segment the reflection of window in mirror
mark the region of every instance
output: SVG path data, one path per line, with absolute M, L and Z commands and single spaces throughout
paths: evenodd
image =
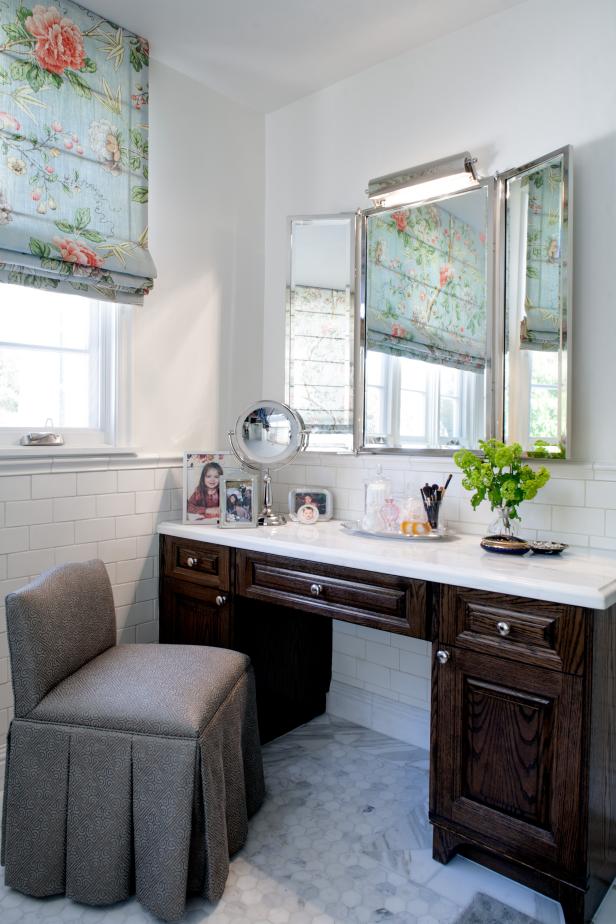
M 566 393 L 568 269 L 568 230 L 566 184 L 567 165 L 565 151 L 557 154 L 508 179 L 506 189 L 506 252 L 505 343 L 505 436 L 508 441 L 517 441 L 530 453 L 560 456 L 565 455 L 567 422 Z
M 452 449 L 462 445 L 474 448 L 486 434 L 486 378 L 489 366 L 488 277 L 488 185 L 432 203 L 368 212 L 366 222 L 366 257 L 365 428 L 364 443 L 365 447 Z
M 354 259 L 355 215 L 291 219 L 291 244 L 290 281 L 287 294 L 286 399 L 288 404 L 300 413 L 310 434 L 309 448 L 313 450 L 348 450 L 352 449 L 353 415 L 353 367 Z
M 366 355 L 366 419 L 367 445 L 406 448 L 453 448 L 476 444 L 481 435 L 476 433 L 476 423 L 483 413 L 483 389 L 477 387 L 479 380 L 475 374 L 419 361 L 368 351 Z

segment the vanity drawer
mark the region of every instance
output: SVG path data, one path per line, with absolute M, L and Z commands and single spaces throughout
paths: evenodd
M 582 673 L 585 648 L 585 628 L 587 624 L 581 608 L 495 593 L 441 585 L 439 589 L 439 642 L 486 653 L 493 653 L 503 657 L 574 674 Z
M 162 571 L 166 576 L 225 591 L 230 590 L 230 551 L 228 547 L 182 539 L 170 536 L 162 536 L 161 541 Z
M 243 597 L 319 614 L 342 620 L 427 639 L 427 588 L 425 582 L 277 556 L 271 556 L 238 550 L 236 561 L 237 592 Z

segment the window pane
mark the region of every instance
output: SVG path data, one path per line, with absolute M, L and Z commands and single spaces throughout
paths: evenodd
M 0 302 L 0 341 L 7 343 L 14 343 L 88 350 L 90 338 L 90 312 L 83 298 L 24 287 L 3 285 Z
M 0 426 L 43 428 L 48 417 L 52 419 L 54 426 L 85 428 L 92 426 L 89 418 L 90 396 L 89 354 L 34 350 L 19 348 L 2 348 L 0 352 Z
M 532 384 L 540 384 L 557 386 L 559 379 L 559 354 L 556 352 L 532 352 L 532 367 L 531 378 Z
M 389 357 L 379 352 L 367 350 L 366 355 L 366 362 L 365 371 L 366 383 L 368 386 L 373 385 L 383 385 L 385 364 Z
M 404 389 L 411 389 L 419 391 L 425 391 L 427 386 L 427 368 L 428 364 L 419 360 L 401 358 L 400 363 L 401 387 Z
M 440 404 L 439 427 L 439 435 L 441 439 L 449 440 L 459 437 L 459 402 L 456 398 L 446 397 L 441 397 Z
M 531 388 L 530 413 L 530 437 L 535 438 L 542 438 L 558 439 L 558 388 L 537 387 L 539 388 Z
M 366 410 L 365 408 L 367 433 L 372 437 L 375 435 L 382 435 L 386 429 L 382 415 L 383 403 L 383 389 L 378 387 L 368 386 L 366 389 Z
M 439 370 L 440 391 L 441 395 L 457 397 L 460 392 L 461 376 L 465 374 L 460 370 L 441 366 Z M 465 373 L 469 375 L 474 373 Z
M 418 392 L 406 391 L 401 392 L 400 419 L 400 433 L 402 438 L 408 437 L 419 438 L 425 438 L 426 399 L 424 395 Z

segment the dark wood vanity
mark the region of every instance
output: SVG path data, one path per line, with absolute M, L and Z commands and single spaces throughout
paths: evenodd
M 161 534 L 160 603 L 160 641 L 228 646 L 247 652 L 254 662 L 262 739 L 266 741 L 322 713 L 331 676 L 332 618 L 432 641 L 432 679 L 430 819 L 434 827 L 434 857 L 446 864 L 458 851 L 561 902 L 567 924 L 588 922 L 616 873 L 616 606 L 600 610 L 429 581 Z

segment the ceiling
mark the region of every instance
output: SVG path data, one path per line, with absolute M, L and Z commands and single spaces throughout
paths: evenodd
M 256 110 L 268 112 L 447 33 L 515 5 L 525 0 L 221 0 L 81 0 L 84 5 L 151 40 L 152 57 L 206 84 L 226 96 Z

